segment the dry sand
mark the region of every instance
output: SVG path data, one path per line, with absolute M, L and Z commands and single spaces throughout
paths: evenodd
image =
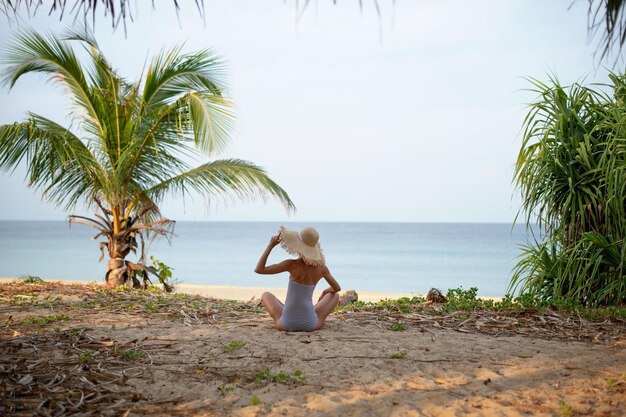
M 572 416 L 577 415 L 626 416 L 626 325 L 622 322 L 598 324 L 596 341 L 586 332 L 577 333 L 577 325 L 567 326 L 548 317 L 536 319 L 547 326 L 516 324 L 527 334 L 521 335 L 504 320 L 499 335 L 481 333 L 481 321 L 469 332 L 458 319 L 455 331 L 436 316 L 370 311 L 333 313 L 322 330 L 309 333 L 287 333 L 274 330 L 267 316 L 252 303 L 239 305 L 196 297 L 116 294 L 104 296 L 87 287 L 20 286 L 0 284 L 0 346 L 1 406 L 6 414 L 10 403 L 17 406 L 16 415 L 31 415 L 39 405 L 53 416 L 61 403 L 68 414 L 101 415 L 275 416 Z M 52 324 L 24 325 L 25 318 L 66 315 Z M 392 323 L 405 322 L 405 331 L 392 331 Z M 140 358 L 123 358 L 128 351 L 144 352 Z M 87 351 L 93 358 L 83 362 L 78 358 Z M 147 302 L 156 305 L 152 312 L 146 310 Z M 61 294 L 60 301 L 45 296 Z M 489 327 L 491 333 L 499 324 L 498 320 Z M 581 337 L 588 341 L 562 340 Z

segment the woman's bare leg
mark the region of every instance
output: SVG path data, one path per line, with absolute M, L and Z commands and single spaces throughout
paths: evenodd
M 315 311 L 317 315 L 318 319 L 317 323 L 316 330 L 321 329 L 327 317 L 339 303 L 339 295 L 336 293 L 327 293 L 315 306 Z
M 274 320 L 275 326 L 278 330 L 284 330 L 280 325 L 280 318 L 281 318 L 284 306 L 280 300 L 270 292 L 264 292 L 261 297 L 261 301 L 264 307 L 265 307 L 272 318 Z

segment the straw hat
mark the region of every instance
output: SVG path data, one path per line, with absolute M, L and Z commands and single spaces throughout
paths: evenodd
M 319 233 L 312 227 L 305 227 L 299 232 L 281 226 L 279 230 L 279 238 L 281 245 L 288 253 L 301 257 L 306 264 L 314 266 L 325 265 L 325 259 L 319 244 Z

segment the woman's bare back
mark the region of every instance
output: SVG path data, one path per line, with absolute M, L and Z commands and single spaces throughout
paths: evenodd
M 294 259 L 289 268 L 289 272 L 292 280 L 300 284 L 311 285 L 316 285 L 318 281 L 327 275 L 329 269 L 324 265 L 314 266 L 308 265 L 301 259 Z

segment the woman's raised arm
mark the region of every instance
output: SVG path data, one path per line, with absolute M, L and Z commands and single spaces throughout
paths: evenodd
M 278 235 L 271 238 L 269 243 L 265 250 L 261 256 L 255 268 L 255 272 L 259 274 L 275 274 L 283 272 L 289 271 L 292 264 L 292 260 L 286 260 L 274 265 L 266 266 L 267 260 L 272 249 L 279 244 L 280 240 Z

